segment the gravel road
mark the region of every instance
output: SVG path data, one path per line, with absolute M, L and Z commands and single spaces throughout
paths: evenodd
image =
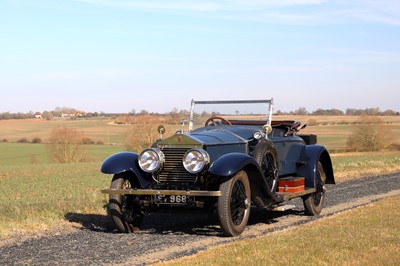
M 400 195 L 400 174 L 374 176 L 328 186 L 328 192 L 322 216 L 310 217 L 303 214 L 302 201 L 297 199 L 290 202 L 297 206 L 294 210 L 283 212 L 270 212 L 252 208 L 248 227 L 241 236 L 234 238 L 223 237 L 218 225 L 216 217 L 202 212 L 196 212 L 189 215 L 183 213 L 156 213 L 146 216 L 143 228 L 140 232 L 133 234 L 120 234 L 115 232 L 107 217 L 99 217 L 99 215 L 89 215 L 67 214 L 66 218 L 71 217 L 77 221 L 84 221 L 81 227 L 65 232 L 52 232 L 39 237 L 35 237 L 11 242 L 0 247 L 0 265 L 127 265 L 146 265 L 179 257 L 190 255 L 213 246 L 228 243 L 239 239 L 254 238 L 292 226 L 296 226 L 349 209 L 364 205 L 388 196 Z

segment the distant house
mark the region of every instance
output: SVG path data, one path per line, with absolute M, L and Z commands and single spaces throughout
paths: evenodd
M 63 118 L 74 117 L 75 115 L 76 114 L 66 113 L 62 113 L 61 116 Z
M 36 112 L 34 115 L 35 118 L 38 119 L 42 119 L 43 118 L 41 113 L 40 112 Z
M 82 112 L 72 112 L 68 113 L 61 113 L 61 118 L 69 118 L 78 117 L 82 117 L 86 114 L 84 112 L 80 113 Z

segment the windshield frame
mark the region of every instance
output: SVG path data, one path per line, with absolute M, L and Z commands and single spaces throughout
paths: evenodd
M 267 104 L 268 106 L 266 112 L 268 119 L 266 124 L 270 127 L 272 122 L 273 104 L 273 98 L 269 98 L 271 99 L 257 100 L 235 100 L 213 101 L 196 101 L 192 99 L 191 104 L 190 112 L 189 125 L 189 131 L 190 133 L 193 129 L 194 121 L 194 114 L 195 106 L 198 105 L 203 105 L 230 104 L 261 104 Z

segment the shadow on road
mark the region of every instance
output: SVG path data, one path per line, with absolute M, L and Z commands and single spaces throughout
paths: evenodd
M 187 212 L 181 211 L 174 211 L 170 212 L 166 211 L 157 211 L 150 214 L 146 215 L 139 231 L 136 234 L 159 235 L 184 235 L 222 236 L 222 232 L 219 226 L 218 219 L 216 214 L 202 211 Z M 65 219 L 71 222 L 75 222 L 81 224 L 83 228 L 91 231 L 109 233 L 118 233 L 113 222 L 109 216 L 96 214 L 67 213 L 65 215 Z M 302 215 L 302 213 L 294 210 L 283 212 L 272 212 L 255 208 L 252 208 L 250 218 L 248 224 L 249 226 L 257 224 L 273 224 L 279 221 L 280 217 L 288 215 Z
M 111 232 L 114 230 L 114 225 L 110 217 L 109 217 L 105 215 L 93 214 L 71 213 L 71 212 L 64 215 L 65 219 L 69 221 L 69 222 L 73 222 L 81 224 L 84 228 L 92 231 Z

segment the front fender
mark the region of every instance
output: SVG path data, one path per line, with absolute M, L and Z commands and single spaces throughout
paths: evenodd
M 253 165 L 258 168 L 260 168 L 254 158 L 246 154 L 242 153 L 230 153 L 222 156 L 215 161 L 211 166 L 209 170 L 210 173 L 216 176 L 225 177 L 229 177 L 234 175 L 244 168 L 245 166 L 249 165 Z
M 147 177 L 145 172 L 141 170 L 138 164 L 138 154 L 130 152 L 119 152 L 108 157 L 103 163 L 101 167 L 101 172 L 107 174 L 117 174 L 129 171 L 133 172 L 137 178 L 141 185 L 141 187 L 147 187 L 152 181 Z
M 315 187 L 317 167 L 318 161 L 322 164 L 326 177 L 326 184 L 335 184 L 332 164 L 330 156 L 327 150 L 324 146 L 318 145 L 307 145 L 305 148 L 304 153 L 300 161 L 304 163 L 297 171 L 298 176 L 305 176 L 305 187 Z
M 256 160 L 252 157 L 246 154 L 240 153 L 229 153 L 218 158 L 211 166 L 209 172 L 214 175 L 225 178 L 230 178 L 232 177 L 241 170 L 245 170 L 248 175 L 251 187 L 252 195 L 252 199 L 258 207 L 266 208 L 267 207 L 274 202 L 281 201 L 274 193 L 271 193 L 271 190 L 265 180 L 261 169 Z

